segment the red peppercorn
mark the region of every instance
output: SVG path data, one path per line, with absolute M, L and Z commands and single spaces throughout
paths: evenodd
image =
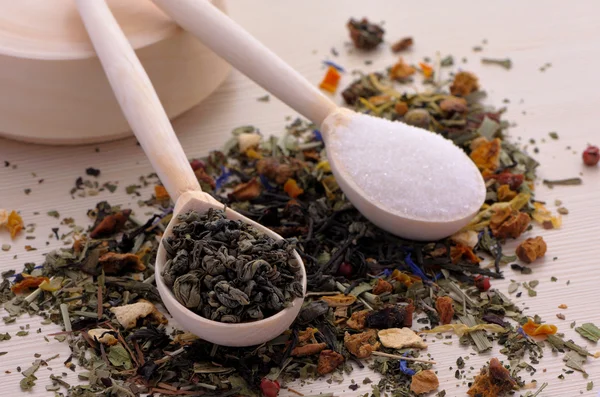
M 600 160 L 600 149 L 596 146 L 588 146 L 584 151 L 582 157 L 583 157 L 583 161 L 586 166 L 593 166 L 597 165 Z
M 191 161 L 190 160 L 190 165 L 194 171 L 198 170 L 199 169 L 205 169 L 205 164 L 204 162 L 200 160 L 195 159 Z
M 348 277 L 352 276 L 353 272 L 353 268 L 351 264 L 348 262 L 344 262 L 339 266 L 338 271 L 338 275 L 343 276 L 348 278 Z
M 480 292 L 484 292 L 490 289 L 491 286 L 489 277 L 485 277 L 478 274 L 475 278 L 474 283 Z
M 264 397 L 277 397 L 279 393 L 280 389 L 280 385 L 278 381 L 277 380 L 273 381 L 267 378 L 263 378 L 261 381 L 260 388 Z

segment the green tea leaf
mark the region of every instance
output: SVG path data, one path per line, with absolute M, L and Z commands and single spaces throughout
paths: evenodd
M 488 139 L 488 140 L 492 140 L 501 126 L 495 121 L 491 119 L 486 116 L 480 126 L 477 131 L 480 135 Z
M 593 388 L 593 381 L 591 381 L 587 383 L 586 389 L 587 391 L 591 391 Z
M 581 372 L 585 373 L 587 372 L 583 369 L 582 365 L 586 360 L 586 358 L 581 356 L 577 352 L 573 351 L 571 351 L 566 353 L 562 360 L 566 362 L 565 365 L 568 367 Z
M 108 358 L 112 365 L 119 367 L 120 366 L 126 369 L 132 369 L 132 364 L 131 359 L 129 354 L 122 344 L 118 343 L 117 345 L 111 346 L 108 354 Z
M 580 326 L 581 327 L 576 327 L 575 330 L 577 332 L 582 336 L 587 339 L 593 342 L 597 342 L 600 338 L 600 329 L 592 323 L 585 323 Z

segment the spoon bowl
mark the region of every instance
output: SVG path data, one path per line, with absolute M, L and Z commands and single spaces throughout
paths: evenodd
M 210 208 L 223 210 L 224 205 L 202 190 L 153 87 L 139 60 L 104 0 L 76 0 L 77 7 L 112 88 L 127 120 L 158 175 L 175 204 L 173 217 L 162 238 L 168 237 L 177 223 L 177 215 L 192 210 L 205 214 Z M 155 268 L 157 288 L 164 304 L 176 321 L 189 331 L 206 340 L 218 345 L 231 346 L 251 346 L 266 342 L 276 337 L 291 326 L 301 308 L 304 298 L 295 298 L 290 305 L 276 314 L 265 319 L 251 322 L 232 324 L 209 320 L 189 310 L 179 303 L 163 280 L 162 275 L 166 259 L 166 252 L 161 239 Z M 281 240 L 281 236 L 230 209 L 225 208 L 226 218 L 244 221 L 274 239 Z M 306 291 L 307 279 L 303 263 L 296 251 L 295 258 L 299 266 L 303 295 Z
M 173 293 L 165 284 L 162 274 L 166 260 L 166 251 L 161 241 L 157 254 L 155 267 L 157 287 L 163 303 L 173 317 L 187 330 L 203 339 L 216 344 L 226 346 L 246 346 L 257 345 L 273 339 L 288 329 L 297 316 L 302 306 L 303 298 L 295 298 L 287 308 L 271 316 L 261 320 L 234 324 L 218 322 L 205 318 L 194 313 L 177 301 Z M 177 215 L 193 210 L 203 214 L 211 208 L 225 210 L 227 219 L 240 220 L 251 225 L 265 234 L 275 239 L 282 239 L 279 235 L 259 224 L 228 208 L 223 208 L 223 205 L 204 192 L 195 192 L 183 193 L 179 198 L 175 207 L 172 220 L 167 227 L 162 239 L 168 238 L 177 222 Z M 304 294 L 307 288 L 306 273 L 303 265 L 299 267 Z M 294 251 L 294 257 L 299 263 L 303 263 L 298 253 Z
M 326 144 L 328 161 L 340 187 L 352 203 L 366 218 L 383 229 L 413 240 L 437 240 L 452 234 L 466 225 L 479 210 L 485 198 L 485 184 L 480 172 L 464 151 L 440 135 L 396 121 L 392 121 L 340 108 L 331 113 L 322 123 L 321 132 Z M 392 151 L 387 146 L 394 146 Z

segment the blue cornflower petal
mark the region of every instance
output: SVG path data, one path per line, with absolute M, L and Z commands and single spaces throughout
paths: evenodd
M 416 374 L 416 371 L 415 371 L 407 366 L 407 361 L 403 360 L 400 360 L 400 366 L 399 364 L 400 369 L 403 373 L 407 375 L 412 376 Z M 407 356 L 408 354 L 408 352 L 403 354 L 403 356 Z
M 409 266 L 412 273 L 418 276 L 425 281 L 430 281 L 423 271 L 418 265 L 414 263 L 411 257 L 410 253 L 405 256 L 405 261 L 408 266 Z
M 215 184 L 215 190 L 219 190 L 225 184 L 227 180 L 232 174 L 232 173 L 222 165 L 221 170 L 222 172 L 220 176 L 216 179 Z
M 316 130 L 313 130 L 314 135 L 316 140 L 322 142 L 323 140 L 321 132 L 319 130 L 315 129 Z
M 327 61 L 323 61 L 323 65 L 324 64 L 328 66 L 334 67 L 336 69 L 340 72 L 344 73 L 345 72 L 344 68 L 337 64 L 331 61 L 325 60 Z

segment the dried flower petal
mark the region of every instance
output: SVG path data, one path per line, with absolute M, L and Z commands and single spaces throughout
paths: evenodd
M 412 329 L 404 327 L 406 328 L 392 328 L 378 331 L 378 335 L 379 339 L 383 345 L 388 348 L 398 349 L 409 348 L 415 348 L 422 349 L 427 348 L 427 345 Z
M 454 315 L 453 300 L 450 296 L 442 296 L 437 298 L 435 307 L 437 311 L 440 318 L 440 322 L 445 325 L 446 324 L 450 324 L 452 320 Z
M 395 269 L 392 273 L 391 278 L 403 284 L 407 287 L 409 287 L 413 284 L 421 281 L 421 278 L 418 277 L 411 274 L 410 275 L 402 272 L 397 269 Z
M 165 187 L 161 185 L 155 185 L 154 189 L 155 191 L 155 196 L 158 201 L 166 201 L 170 199 L 170 197 Z
M 457 244 L 456 246 L 452 246 L 450 252 L 451 259 L 454 264 L 458 263 L 462 259 L 464 259 L 471 263 L 476 264 L 480 262 L 481 260 L 473 251 L 471 248 L 461 244 Z
M 317 373 L 320 375 L 331 373 L 333 371 L 340 365 L 344 362 L 344 357 L 340 354 L 332 350 L 323 350 L 320 354 L 317 367 Z
M 478 83 L 477 77 L 473 74 L 468 72 L 460 72 L 456 74 L 456 75 L 450 89 L 451 94 L 457 96 L 466 96 L 475 91 L 479 88 Z
M 376 338 L 377 334 L 375 330 L 371 330 L 358 334 L 351 335 L 347 331 L 344 337 L 344 344 L 346 348 L 350 353 L 359 358 L 365 358 L 370 356 L 372 352 L 378 350 L 380 344 Z
M 522 326 L 524 332 L 531 336 L 549 335 L 553 335 L 557 332 L 557 328 L 555 325 L 547 324 L 538 324 L 534 322 L 532 318 L 528 318 L 528 322 Z
M 547 246 L 545 242 L 541 236 L 533 238 L 529 238 L 522 242 L 516 249 L 516 253 L 520 260 L 526 263 L 530 263 L 534 262 L 538 258 L 540 258 L 544 256 L 546 252 Z
M 437 389 L 439 386 L 439 381 L 434 371 L 430 370 L 423 370 L 412 376 L 410 390 L 417 395 L 430 392 Z
M 379 295 L 388 292 L 392 292 L 393 290 L 393 286 L 388 282 L 380 278 L 378 278 L 374 286 L 372 292 L 375 295 Z
M 403 81 L 404 80 L 416 73 L 416 70 L 411 66 L 404 62 L 404 61 L 401 57 L 397 63 L 392 66 L 389 72 L 389 77 L 393 80 Z
M 432 77 L 433 75 L 433 67 L 425 63 L 421 62 L 419 62 L 419 65 L 426 80 Z
M 262 189 L 262 184 L 256 179 L 258 178 L 254 178 L 249 181 L 245 183 L 241 183 L 235 187 L 229 197 L 239 201 L 245 201 L 254 199 L 258 197 L 261 193 Z
M 503 327 L 496 324 L 479 324 L 475 326 L 470 327 L 466 325 L 461 323 L 462 324 L 449 324 L 438 326 L 430 330 L 423 330 L 419 333 L 433 333 L 454 332 L 457 336 L 461 337 L 466 334 L 471 332 L 478 331 L 482 330 L 495 333 L 505 333 L 509 331 Z
M 559 215 L 558 217 L 553 216 L 551 212 L 547 210 L 543 204 L 538 202 L 534 202 L 534 211 L 531 218 L 546 229 L 555 229 L 560 227 L 562 223 L 562 219 Z
M 335 93 L 337 89 L 341 75 L 337 69 L 333 66 L 329 66 L 325 75 L 319 86 L 319 88 L 331 93 Z
M 361 330 L 365 328 L 365 326 L 366 318 L 369 312 L 369 310 L 360 310 L 362 311 L 353 312 L 350 318 L 346 323 L 346 325 L 350 328 L 357 330 Z
M 413 38 L 411 37 L 405 37 L 395 43 L 391 46 L 391 50 L 395 53 L 403 51 L 410 48 L 413 44 Z
M 284 185 L 284 191 L 292 198 L 296 198 L 305 192 L 304 191 L 301 187 L 299 187 L 296 180 L 294 179 L 288 179 Z
M 216 187 L 216 182 L 214 178 L 207 174 L 204 168 L 199 168 L 194 171 L 195 176 L 200 183 L 203 189 L 209 188 L 210 190 L 214 190 Z
M 44 282 L 49 282 L 49 278 L 41 276 L 39 277 L 35 277 L 27 275 L 24 275 L 24 279 L 21 281 L 14 284 L 11 288 L 12 292 L 16 293 L 16 294 L 28 291 L 28 290 L 37 288 Z
M 324 301 L 331 307 L 346 307 L 351 305 L 357 300 L 356 296 L 350 295 L 339 294 L 332 296 L 325 296 L 320 299 Z

